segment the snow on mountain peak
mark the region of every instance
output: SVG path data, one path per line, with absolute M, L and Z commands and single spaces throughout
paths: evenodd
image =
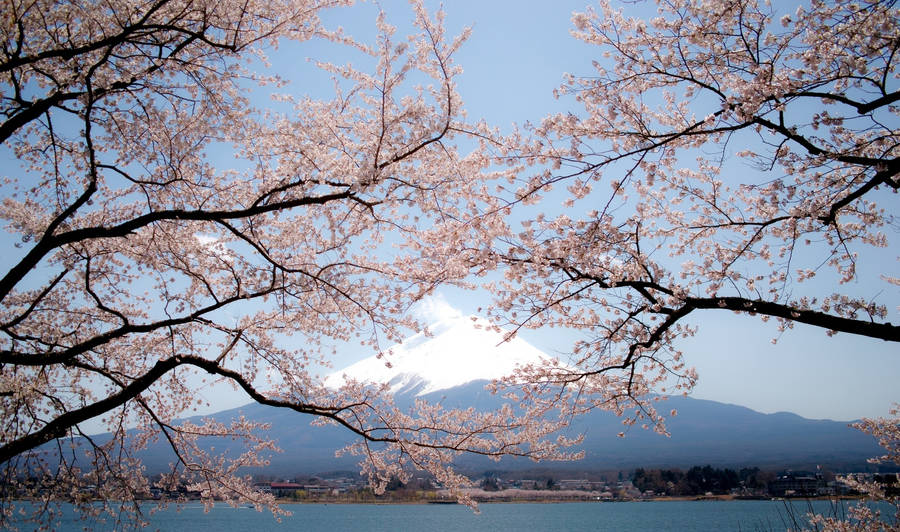
M 422 395 L 463 385 L 476 380 L 490 380 L 510 375 L 516 367 L 540 363 L 551 358 L 517 336 L 504 343 L 504 333 L 496 331 L 488 321 L 475 317 L 458 316 L 442 320 L 428 327 L 429 335 L 420 332 L 390 349 L 390 353 L 380 359 L 375 356 L 368 357 L 328 376 L 325 381 L 328 386 L 337 387 L 345 383 L 345 378 L 365 382 L 389 384 L 391 393 L 412 392 Z

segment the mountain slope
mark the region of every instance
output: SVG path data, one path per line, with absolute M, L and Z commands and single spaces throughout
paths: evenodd
M 608 412 L 597 411 L 577 419 L 572 427 L 572 433 L 585 433 L 585 459 L 578 462 L 547 464 L 543 466 L 566 469 L 607 470 L 653 467 L 685 468 L 696 465 L 730 466 L 757 466 L 767 469 L 814 469 L 817 464 L 838 471 L 866 469 L 866 459 L 880 453 L 873 438 L 849 427 L 846 423 L 827 420 L 811 420 L 787 413 L 763 414 L 743 407 L 699 399 L 672 397 L 665 402 L 666 408 L 678 409 L 678 414 L 667 422 L 671 438 L 635 426 L 622 439 L 616 435 L 623 429 L 620 418 Z M 223 422 L 240 415 L 272 425 L 269 435 L 277 441 L 283 452 L 272 456 L 268 473 L 280 476 L 355 468 L 357 457 L 335 458 L 334 452 L 352 441 L 353 436 L 346 430 L 336 427 L 314 427 L 309 424 L 312 418 L 291 411 L 268 408 L 254 403 L 240 408 L 218 413 L 214 417 Z M 479 408 L 497 407 L 501 401 L 482 389 L 486 381 L 477 381 L 470 384 L 419 397 L 446 406 L 473 405 Z M 528 469 L 536 466 L 532 461 L 503 459 L 499 464 L 475 457 L 462 456 L 459 463 L 466 469 Z M 165 467 L 169 460 L 164 447 L 158 446 L 143 455 L 150 473 Z M 235 454 L 240 452 L 239 442 L 217 441 L 216 450 Z
M 762 414 L 744 407 L 675 396 L 665 401 L 663 410 L 677 409 L 678 415 L 668 420 L 669 438 L 641 428 L 631 428 L 623 439 L 616 436 L 623 428 L 620 419 L 608 412 L 596 411 L 574 420 L 571 433 L 585 433 L 585 458 L 582 462 L 547 466 L 600 470 L 640 467 L 689 467 L 693 465 L 756 466 L 767 468 L 813 468 L 818 464 L 837 470 L 864 468 L 866 459 L 880 453 L 874 439 L 840 422 L 807 419 L 788 413 Z M 517 365 L 539 363 L 550 358 L 518 337 L 503 343 L 503 335 L 483 320 L 456 316 L 433 325 L 430 334 L 418 334 L 395 346 L 387 358 L 370 357 L 330 375 L 325 383 L 337 387 L 347 379 L 389 384 L 397 405 L 406 409 L 417 397 L 449 407 L 495 409 L 503 402 L 483 389 L 490 379 L 510 374 Z M 240 415 L 272 425 L 270 435 L 285 452 L 272 456 L 269 473 L 281 476 L 356 467 L 356 457 L 335 458 L 335 451 L 353 441 L 350 432 L 337 427 L 310 427 L 311 418 L 294 412 L 251 404 L 241 408 L 218 413 L 212 417 L 223 422 Z M 466 468 L 533 468 L 534 462 L 504 459 L 500 464 L 464 455 L 460 462 Z M 171 458 L 160 444 L 144 453 L 145 464 L 150 473 L 163 469 Z M 239 442 L 216 441 L 216 450 L 239 454 Z
M 490 380 L 506 376 L 518 366 L 537 364 L 551 358 L 517 336 L 504 342 L 504 334 L 495 330 L 489 322 L 480 318 L 459 316 L 445 319 L 429 327 L 429 333 L 419 333 L 390 349 L 390 354 L 382 358 L 372 356 L 328 376 L 325 383 L 333 387 L 340 386 L 347 379 L 390 384 L 391 393 L 423 395 L 453 388 L 478 380 Z

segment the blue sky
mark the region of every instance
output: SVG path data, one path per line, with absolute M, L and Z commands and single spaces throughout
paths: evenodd
M 695 316 L 693 321 L 701 326 L 698 336 L 680 345 L 690 365 L 696 366 L 701 379 L 692 396 L 743 405 L 764 412 L 791 411 L 807 417 L 846 420 L 887 414 L 890 404 L 900 400 L 900 348 L 894 344 L 848 335 L 827 336 L 821 329 L 799 325 L 781 334 L 772 323 L 766 324 L 755 318 L 708 310 Z M 593 48 L 569 36 L 571 14 L 589 5 L 589 0 L 530 1 L 490 0 L 455 0 L 444 5 L 449 33 L 455 33 L 465 26 L 472 26 L 472 36 L 454 59 L 465 69 L 457 84 L 471 119 L 483 118 L 500 128 L 508 128 L 513 122 L 538 121 L 548 113 L 572 109 L 575 102 L 554 99 L 552 93 L 562 80 L 563 73 L 590 74 L 591 62 L 597 55 Z M 325 16 L 326 24 L 343 26 L 349 33 L 362 36 L 372 35 L 376 5 L 363 4 Z M 523 331 L 523 337 L 548 353 L 566 352 L 565 334 L 558 331 Z M 444 288 L 439 297 L 461 312 L 472 314 L 487 301 L 458 290 Z M 896 272 L 900 251 L 895 247 L 879 254 L 877 263 L 868 265 L 869 275 Z M 404 1 L 392 0 L 380 3 L 401 34 L 410 14 Z M 344 352 L 335 361 L 337 367 L 366 355 Z M 900 290 L 896 290 L 891 311 L 896 318 Z M 431 9 L 436 8 L 437 2 L 428 2 Z
M 848 420 L 866 416 L 886 415 L 891 403 L 900 400 L 900 346 L 846 334 L 830 338 L 822 330 L 801 325 L 780 335 L 773 324 L 764 324 L 755 318 L 708 311 L 693 318 L 701 327 L 698 336 L 680 345 L 689 364 L 696 367 L 701 378 L 693 396 L 747 406 L 763 412 L 791 411 L 807 417 Z M 571 12 L 583 9 L 591 0 L 530 1 L 526 0 L 455 0 L 446 4 L 448 32 L 455 33 L 464 26 L 472 26 L 474 32 L 455 59 L 465 70 L 457 83 L 471 119 L 483 119 L 506 130 L 513 122 L 538 121 L 548 113 L 574 108 L 574 102 L 554 100 L 552 92 L 561 82 L 563 73 L 589 74 L 595 50 L 569 36 Z M 326 76 L 313 76 L 306 58 L 334 59 L 335 45 L 304 43 L 282 47 L 271 55 L 273 66 L 283 76 L 295 81 L 283 91 L 324 97 L 330 86 Z M 344 26 L 347 32 L 371 43 L 378 5 L 367 3 L 329 13 L 324 16 L 327 26 Z M 488 303 L 486 294 L 473 294 L 450 288 L 441 288 L 437 300 L 469 315 Z M 551 330 L 524 330 L 522 337 L 550 354 L 566 352 L 566 334 Z M 386 0 L 380 4 L 402 35 L 412 13 L 403 0 Z M 884 273 L 897 275 L 899 250 L 896 245 L 880 254 L 878 263 L 868 263 L 869 275 Z M 219 410 L 246 403 L 248 398 L 228 392 L 207 390 L 202 392 Z M 340 368 L 372 354 L 342 349 L 333 366 Z M 892 318 L 896 323 L 900 289 L 894 287 Z M 3 235 L 1 245 L 12 246 L 8 235 Z

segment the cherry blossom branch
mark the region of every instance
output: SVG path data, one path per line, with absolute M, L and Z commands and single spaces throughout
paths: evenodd
M 900 326 L 889 323 L 879 323 L 874 321 L 848 318 L 770 301 L 737 297 L 726 297 L 692 298 L 685 298 L 685 307 L 693 309 L 714 309 L 718 308 L 743 313 L 765 315 L 823 328 L 832 331 L 859 335 L 892 342 L 900 342 Z
M 486 449 L 476 445 L 466 445 L 474 434 L 506 433 L 517 427 L 508 423 L 489 423 L 470 428 L 456 430 L 439 425 L 397 426 L 394 420 L 382 419 L 384 426 L 365 427 L 363 418 L 357 418 L 355 424 L 344 418 L 345 411 L 354 416 L 357 407 L 370 407 L 365 402 L 359 402 L 334 406 L 325 406 L 271 398 L 261 394 L 241 373 L 222 367 L 218 362 L 191 355 L 177 355 L 157 361 L 144 375 L 133 378 L 118 392 L 80 408 L 67 411 L 48 422 L 38 430 L 0 445 L 0 463 L 4 463 L 45 443 L 61 437 L 78 424 L 120 407 L 132 400 L 136 399 L 167 373 L 180 366 L 192 366 L 233 381 L 252 399 L 262 405 L 289 409 L 297 412 L 331 420 L 372 443 L 388 443 L 437 450 L 463 451 L 488 456 L 512 455 L 519 456 L 533 456 L 532 452 L 502 445 L 499 449 Z M 427 432 L 442 433 L 455 438 L 443 444 L 440 440 L 432 441 L 410 441 L 398 435 L 402 432 L 417 433 Z M 393 434 L 379 437 L 379 433 Z
M 310 197 L 304 197 L 274 202 L 236 210 L 192 210 L 174 209 L 150 212 L 114 226 L 108 227 L 91 227 L 75 229 L 61 233 L 45 235 L 0 281 L 0 301 L 7 296 L 17 283 L 49 253 L 56 248 L 86 240 L 125 237 L 141 228 L 164 221 L 211 221 L 241 219 L 267 213 L 282 211 L 302 206 L 321 205 L 334 201 L 348 199 L 354 196 L 350 191 L 341 192 Z
M 224 308 L 229 304 L 261 298 L 274 293 L 272 288 L 258 292 L 245 294 L 241 293 L 206 306 L 184 316 L 140 324 L 141 323 L 127 323 L 118 327 L 96 335 L 85 341 L 64 348 L 60 351 L 41 353 L 22 353 L 7 349 L 0 350 L 0 364 L 13 364 L 25 366 L 41 366 L 57 364 L 64 364 L 76 357 L 121 338 L 131 335 L 145 333 L 169 328 L 194 322 L 202 322 L 204 316 Z M 54 344 L 47 347 L 62 347 Z
M 621 383 L 607 376 L 620 369 L 629 392 L 640 373 L 669 368 L 657 355 L 674 351 L 678 336 L 694 333 L 682 322 L 693 310 L 720 309 L 792 322 L 894 342 L 900 341 L 900 329 L 886 318 L 889 302 L 875 302 L 865 295 L 851 296 L 847 282 L 857 277 L 858 254 L 869 248 L 885 248 L 891 240 L 881 230 L 892 225 L 891 197 L 877 193 L 878 188 L 900 189 L 894 105 L 900 96 L 889 80 L 896 79 L 897 19 L 891 3 L 874 2 L 864 9 L 845 0 L 785 14 L 780 31 L 772 23 L 777 7 L 748 0 L 713 6 L 692 0 L 660 3 L 658 17 L 648 20 L 635 19 L 603 0 L 598 10 L 575 15 L 576 37 L 599 47 L 605 58 L 594 63 L 595 76 L 569 77 L 559 94 L 573 96 L 582 109 L 547 117 L 528 139 L 512 138 L 512 160 L 547 164 L 522 185 L 511 204 L 530 201 L 555 184 L 568 184 L 569 195 L 558 215 L 532 218 L 494 250 L 509 268 L 498 289 L 496 306 L 516 326 L 550 325 L 584 331 L 592 339 L 575 345 L 576 375 L 595 376 L 613 389 L 600 395 L 610 397 Z M 784 299 L 786 289 L 799 290 L 826 265 L 833 267 L 841 293 Z M 728 164 L 728 144 L 741 137 L 750 146 L 737 154 L 757 162 L 758 171 Z M 824 251 L 826 259 L 805 268 L 794 248 L 801 243 Z M 595 184 L 607 182 L 611 191 L 605 198 Z M 658 262 L 650 259 L 655 254 L 672 257 Z

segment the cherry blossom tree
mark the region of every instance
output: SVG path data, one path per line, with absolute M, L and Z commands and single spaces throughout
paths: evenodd
M 575 37 L 597 47 L 592 76 L 567 76 L 558 96 L 581 106 L 522 129 L 510 139 L 511 148 L 498 154 L 512 167 L 531 168 L 531 177 L 507 189 L 524 223 L 493 243 L 494 259 L 505 264 L 505 280 L 491 285 L 497 296 L 496 314 L 521 327 L 560 327 L 584 332 L 585 338 L 575 344 L 570 366 L 532 368 L 526 373 L 537 389 L 559 384 L 576 409 L 600 406 L 622 412 L 629 407 L 663 431 L 662 418 L 644 399 L 652 392 L 688 391 L 697 379 L 677 347 L 679 339 L 696 334 L 699 311 L 721 311 L 776 321 L 783 330 L 798 323 L 823 329 L 823 334 L 855 334 L 892 342 L 900 341 L 900 326 L 890 322 L 900 283 L 889 264 L 871 267 L 897 238 L 895 210 L 900 179 L 897 63 L 900 44 L 900 18 L 894 1 L 813 1 L 787 7 L 784 2 L 676 0 L 625 2 L 623 10 L 604 0 L 596 8 L 574 15 Z
M 227 382 L 258 403 L 296 411 L 357 433 L 360 443 L 352 448 L 377 489 L 416 466 L 451 488 L 466 482 L 448 466 L 458 452 L 543 458 L 560 456 L 557 443 L 538 442 L 555 428 L 538 422 L 540 411 L 521 417 L 510 409 L 481 414 L 421 404 L 416 412 L 399 412 L 381 390 L 352 381 L 339 391 L 328 390 L 316 375 L 335 341 L 358 341 L 366 349 L 379 350 L 396 340 L 409 323 L 406 310 L 440 283 L 466 277 L 473 257 L 457 253 L 462 241 L 481 234 L 494 208 L 482 189 L 493 176 L 483 144 L 494 134 L 484 126 L 463 121 L 452 56 L 466 37 L 446 38 L 441 20 L 413 1 L 416 34 L 400 40 L 382 15 L 376 43 L 368 45 L 322 27 L 319 12 L 348 3 L 341 0 L 168 0 L 144 1 L 12 0 L 2 10 L 0 134 L 5 155 L 21 164 L 6 168 L 0 217 L 17 244 L 6 253 L 0 288 L 0 452 L 3 493 L 0 527 L 16 509 L 15 498 L 34 497 L 39 518 L 46 518 L 57 498 L 75 501 L 85 513 L 140 511 L 135 498 L 150 488 L 135 453 L 149 441 L 166 441 L 176 457 L 160 487 L 188 486 L 210 501 L 214 498 L 272 506 L 272 497 L 253 491 L 241 468 L 263 464 L 273 445 L 253 422 L 176 423 L 197 404 L 194 389 L 204 381 Z M 284 80 L 265 71 L 265 49 L 280 43 L 325 38 L 370 57 L 371 71 L 322 62 L 319 66 L 335 78 L 335 95 L 328 101 L 297 94 L 280 95 L 268 110 L 252 105 L 251 91 L 291 90 Z M 218 457 L 199 439 L 205 435 L 246 439 L 245 454 Z M 82 427 L 90 420 L 103 422 L 109 437 L 90 436 Z M 458 137 L 474 148 L 464 154 L 454 145 Z
M 378 489 L 417 466 L 452 488 L 467 482 L 447 465 L 458 452 L 562 459 L 567 439 L 547 440 L 567 419 L 549 423 L 544 414 L 567 403 L 566 414 L 600 406 L 622 413 L 630 405 L 662 431 L 662 418 L 644 399 L 653 391 L 689 390 L 696 377 L 678 350 L 678 339 L 696 333 L 695 313 L 720 310 L 840 332 L 898 342 L 900 327 L 889 323 L 898 277 L 864 278 L 863 261 L 897 237 L 891 203 L 900 184 L 896 147 L 898 14 L 893 1 L 817 1 L 786 13 L 755 1 L 660 0 L 653 18 L 627 18 L 607 1 L 575 17 L 576 37 L 601 48 L 592 77 L 569 77 L 559 93 L 584 109 L 553 116 L 504 140 L 485 125 L 466 122 L 455 86 L 454 53 L 466 37 L 445 37 L 441 19 L 413 1 L 417 34 L 400 40 L 382 15 L 375 44 L 360 43 L 319 23 L 320 11 L 349 3 L 339 0 L 158 0 L 154 2 L 12 1 L 2 11 L 0 131 L 4 155 L 21 163 L 6 174 L 0 216 L 16 241 L 0 279 L 0 462 L 3 468 L 3 520 L 21 495 L 38 496 L 40 512 L 61 496 L 77 501 L 85 512 L 118 512 L 149 486 L 134 452 L 153 439 L 167 442 L 177 458 L 160 486 L 186 485 L 211 498 L 271 505 L 272 499 L 253 491 L 240 468 L 260 464 L 273 445 L 253 422 L 176 424 L 195 404 L 193 389 L 202 378 L 230 383 L 254 400 L 345 427 L 361 437 L 353 451 Z M 414 411 L 401 413 L 381 390 L 353 381 L 337 392 L 324 387 L 314 368 L 327 361 L 333 341 L 358 341 L 367 349 L 380 350 L 412 325 L 406 310 L 442 282 L 457 282 L 500 268 L 505 278 L 493 284 L 497 312 L 519 326 L 554 326 L 586 332 L 569 362 L 526 368 L 509 381 L 525 409 L 478 414 L 419 403 Z M 266 110 L 255 106 L 252 91 L 291 90 L 278 76 L 264 72 L 266 47 L 313 38 L 342 43 L 371 58 L 372 69 L 320 62 L 335 79 L 335 97 L 322 101 L 300 93 L 283 95 Z M 208 435 L 242 438 L 249 443 L 241 457 L 216 456 L 200 443 Z M 103 420 L 111 439 L 92 438 L 81 428 L 89 420 Z M 505 195 L 488 193 L 504 182 L 515 183 Z
M 900 498 L 895 494 L 889 494 L 883 485 L 851 476 L 841 480 L 849 486 L 864 495 L 863 499 L 849 509 L 846 516 L 841 518 L 819 514 L 809 515 L 812 530 L 843 532 L 882 530 L 897 530 L 900 526 Z M 900 465 L 900 405 L 895 404 L 891 410 L 891 418 L 865 419 L 853 425 L 858 429 L 876 438 L 880 446 L 886 451 L 884 455 L 870 459 L 870 463 Z M 882 508 L 872 505 L 872 501 L 892 506 L 893 515 L 886 515 Z

